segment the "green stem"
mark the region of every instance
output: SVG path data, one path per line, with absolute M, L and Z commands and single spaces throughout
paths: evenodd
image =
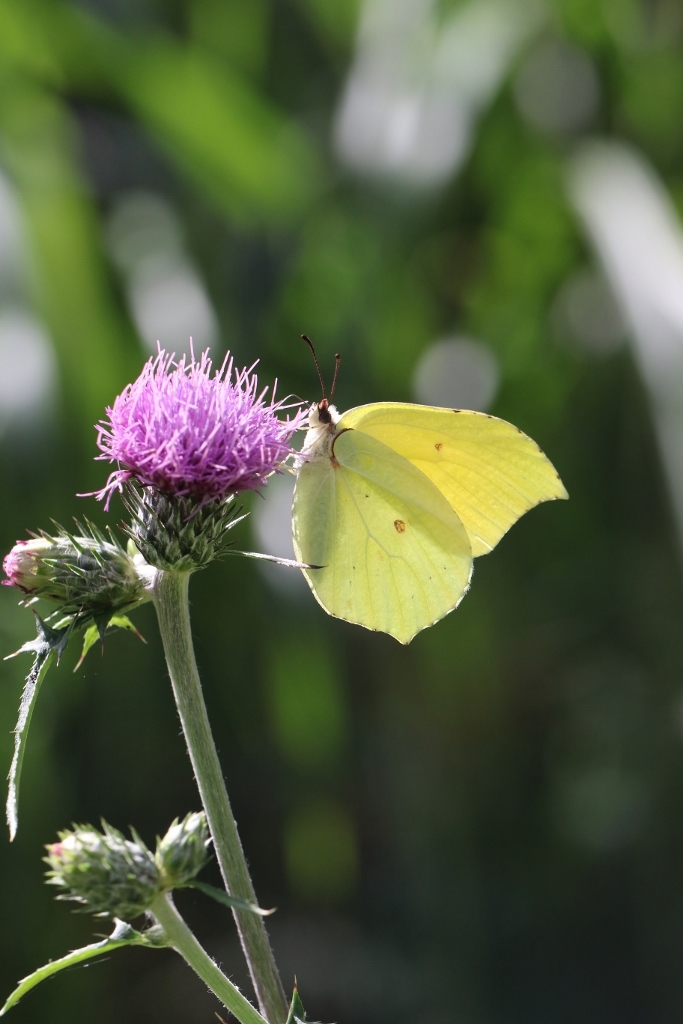
M 192 643 L 188 596 L 189 574 L 159 570 L 154 585 L 154 597 L 166 658 L 175 698 L 193 768 L 213 839 L 217 857 L 228 893 L 253 903 L 257 901 L 228 797 L 205 706 Z M 233 910 L 234 915 L 262 1014 L 270 1024 L 284 1024 L 288 1016 L 288 1007 L 263 921 L 260 916 L 246 911 Z
M 170 944 L 186 961 L 230 1012 L 243 1024 L 268 1024 L 261 1015 L 222 972 L 201 946 L 176 909 L 169 893 L 156 898 L 150 909 L 157 921 L 162 927 Z

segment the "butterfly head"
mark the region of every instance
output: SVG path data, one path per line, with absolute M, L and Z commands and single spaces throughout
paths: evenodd
M 308 413 L 309 429 L 304 442 L 303 451 L 309 454 L 320 454 L 327 451 L 332 436 L 335 432 L 335 428 L 340 419 L 340 415 L 335 406 L 330 404 L 335 389 L 340 363 L 340 354 L 335 354 L 335 370 L 331 389 L 328 397 L 326 393 L 324 381 L 313 344 L 306 335 L 300 335 L 309 347 L 313 356 L 321 387 L 322 399 L 311 406 Z
M 328 398 L 323 398 L 320 402 L 312 404 L 308 416 L 310 429 L 319 429 L 329 427 L 334 427 L 339 420 L 340 416 L 335 406 L 330 404 Z
M 321 454 L 327 450 L 331 438 L 334 434 L 336 425 L 341 417 L 334 405 L 330 405 L 328 399 L 323 399 L 319 402 L 314 404 L 310 407 L 308 415 L 309 429 L 306 435 L 302 451 L 311 454 Z

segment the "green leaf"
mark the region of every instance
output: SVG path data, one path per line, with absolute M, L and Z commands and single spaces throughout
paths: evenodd
M 268 916 L 274 912 L 275 909 L 265 910 L 250 902 L 237 897 L 231 896 L 224 891 L 204 882 L 200 882 L 195 880 L 184 888 L 195 888 L 219 902 L 233 909 L 251 912 L 260 916 Z
M 100 632 L 98 627 L 96 624 L 92 624 L 85 630 L 82 649 L 80 657 L 74 669 L 74 672 L 79 669 L 92 646 L 96 643 L 100 636 Z
M 28 731 L 41 684 L 54 657 L 59 660 L 73 632 L 79 629 L 77 618 L 71 615 L 62 618 L 54 626 L 50 626 L 36 615 L 37 635 L 34 640 L 26 643 L 9 658 L 21 653 L 33 653 L 34 661 L 26 680 L 20 703 L 18 719 L 14 732 L 15 738 L 14 753 L 10 769 L 6 813 L 11 841 L 15 838 L 18 827 L 18 808 L 19 786 Z M 110 618 L 94 622 L 85 629 L 82 650 L 76 669 L 80 666 L 91 647 L 112 627 L 133 631 L 144 643 L 144 639 L 128 617 L 124 615 L 115 615 Z
M 294 989 L 288 1017 L 285 1024 L 314 1024 L 314 1022 L 308 1022 L 305 1011 L 298 992 L 298 987 L 295 979 Z
M 98 639 L 103 640 L 107 631 L 113 628 L 125 629 L 133 632 L 143 643 L 147 643 L 144 638 L 134 625 L 128 616 L 122 615 L 115 615 L 108 619 L 99 620 L 92 624 L 85 630 L 82 649 L 80 657 L 74 669 L 74 672 L 80 668 L 87 654 Z
M 286 1024 L 305 1024 L 306 1017 L 303 1005 L 299 996 L 298 989 L 295 981 L 295 985 L 289 1012 Z
M 121 947 L 129 945 L 141 945 L 156 949 L 166 945 L 155 929 L 150 930 L 150 934 L 137 932 L 124 921 L 116 920 L 114 930 L 108 938 L 71 952 L 60 959 L 49 963 L 22 980 L 9 997 L 0 1011 L 0 1017 L 18 1003 L 26 993 L 43 981 L 61 971 Z
M 14 731 L 15 740 L 13 757 L 10 769 L 6 813 L 11 841 L 15 838 L 18 826 L 18 809 L 19 787 L 28 732 L 34 708 L 42 682 L 55 656 L 58 660 L 66 646 L 71 630 L 71 624 L 65 626 L 61 629 L 53 629 L 36 616 L 38 633 L 35 640 L 23 645 L 16 653 L 29 652 L 34 653 L 34 662 L 28 674 L 20 702 L 17 724 Z
M 124 615 L 113 615 L 107 625 L 107 629 L 116 628 L 127 630 L 132 632 L 144 643 L 146 643 L 145 639 L 135 626 L 128 616 Z

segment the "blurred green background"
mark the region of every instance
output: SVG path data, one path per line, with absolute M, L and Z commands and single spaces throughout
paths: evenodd
M 676 0 L 111 0 L 0 0 L 0 546 L 76 514 L 115 524 L 124 512 L 75 495 L 102 487 L 108 467 L 96 461 L 94 423 L 155 348 L 232 350 L 239 365 L 261 358 L 261 380 L 313 402 L 320 390 L 301 332 L 314 338 L 326 374 L 341 351 L 340 408 L 387 399 L 482 408 L 510 419 L 536 439 L 558 467 L 572 499 L 533 510 L 475 570 L 472 590 L 459 610 L 403 648 L 390 639 L 325 617 L 296 572 L 235 560 L 215 564 L 192 581 L 194 629 L 212 722 L 261 904 L 278 908 L 269 925 L 287 987 L 296 973 L 310 1018 L 349 1024 L 665 1024 L 683 1015 L 683 580 L 683 235 L 683 7 Z M 17 841 L 0 841 L 0 997 L 32 969 L 106 929 L 54 902 L 42 880 L 41 847 L 74 820 L 134 825 L 148 841 L 198 804 L 150 608 L 135 617 L 148 643 L 117 634 L 75 674 L 72 650 L 45 683 L 30 736 Z M 54 979 L 11 1012 L 15 1022 L 212 1022 L 218 1005 L 172 953 L 134 950 Z M 279 479 L 254 501 L 240 544 L 288 555 L 288 479 Z M 231 920 L 220 907 L 186 894 L 179 905 L 208 949 L 247 987 Z M 10 765 L 12 729 L 28 658 L 2 663 L 0 765 Z M 7 654 L 33 635 L 31 617 L 9 588 L 0 588 L 0 647 Z

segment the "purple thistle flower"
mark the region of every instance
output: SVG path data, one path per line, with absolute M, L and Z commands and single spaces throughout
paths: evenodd
M 138 379 L 123 390 L 107 413 L 108 419 L 97 425 L 98 444 L 103 454 L 97 458 L 119 463 L 120 468 L 111 473 L 104 488 L 96 496 L 109 502 L 112 493 L 130 479 L 176 497 L 191 497 L 203 504 L 242 490 L 257 490 L 291 453 L 290 439 L 306 418 L 305 409 L 281 421 L 276 414 L 297 404 L 275 400 L 275 387 L 269 402 L 266 388 L 259 392 L 254 366 L 237 372 L 229 355 L 214 376 L 207 349 L 199 359 L 175 361 L 174 356 L 160 349 L 145 365 Z

